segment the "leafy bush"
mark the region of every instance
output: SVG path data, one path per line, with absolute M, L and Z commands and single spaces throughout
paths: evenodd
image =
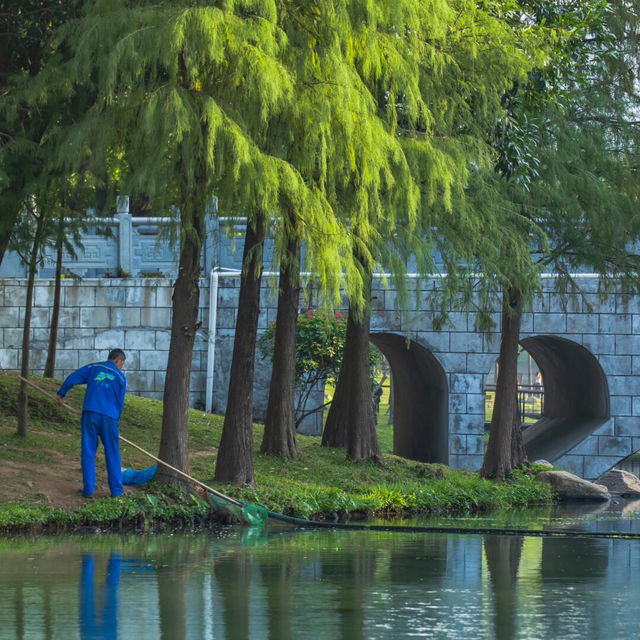
M 346 336 L 346 323 L 340 312 L 331 314 L 311 309 L 297 315 L 296 356 L 296 383 L 299 393 L 296 411 L 298 424 L 306 417 L 324 408 L 330 402 L 308 409 L 307 406 L 314 390 L 322 390 L 326 383 L 335 383 L 341 367 Z M 262 359 L 270 359 L 273 354 L 276 324 L 274 320 L 258 338 L 258 350 Z M 382 355 L 378 349 L 372 345 L 370 351 L 371 376 L 373 381 L 374 373 L 380 366 Z
M 332 315 L 311 309 L 297 315 L 296 358 L 296 381 L 299 388 L 303 388 L 311 378 L 316 381 L 337 378 L 341 366 L 344 343 L 346 335 L 346 325 L 339 311 Z M 268 359 L 272 357 L 276 324 L 274 320 L 259 337 L 258 346 L 262 359 Z

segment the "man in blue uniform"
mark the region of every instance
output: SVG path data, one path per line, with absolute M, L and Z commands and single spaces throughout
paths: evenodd
M 119 446 L 119 430 L 118 421 L 123 410 L 126 388 L 126 377 L 121 371 L 127 358 L 121 349 L 114 349 L 109 353 L 107 361 L 87 365 L 71 373 L 64 381 L 57 393 L 57 404 L 62 405 L 63 399 L 71 388 L 77 385 L 86 384 L 87 388 L 84 400 L 81 422 L 81 459 L 83 475 L 83 488 L 81 492 L 83 496 L 89 498 L 93 496 L 95 485 L 95 457 L 99 439 L 103 442 L 111 497 L 121 496 L 123 492 L 122 483 L 121 462 Z

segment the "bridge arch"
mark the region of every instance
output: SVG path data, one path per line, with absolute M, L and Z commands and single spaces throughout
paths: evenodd
M 539 335 L 525 338 L 520 343 L 531 355 L 536 362 L 542 375 L 544 390 L 544 416 L 522 433 L 529 460 L 544 459 L 554 462 L 590 435 L 610 418 L 610 398 L 606 375 L 595 356 L 583 346 L 570 340 L 551 335 Z
M 430 351 L 415 341 L 408 341 L 404 335 L 384 332 L 371 332 L 370 341 L 377 346 L 386 358 L 391 368 L 393 384 L 393 401 L 394 453 L 405 458 L 433 463 L 448 464 L 448 387 L 446 374 L 440 363 Z

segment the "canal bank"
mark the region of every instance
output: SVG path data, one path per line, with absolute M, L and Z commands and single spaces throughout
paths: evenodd
M 379 428 L 379 438 L 384 455 L 381 464 L 346 461 L 344 451 L 319 447 L 319 438 L 299 436 L 300 456 L 293 462 L 258 453 L 263 427 L 255 424 L 254 439 L 255 488 L 215 484 L 216 488 L 245 502 L 263 504 L 271 511 L 307 518 L 351 519 L 390 518 L 435 514 L 466 514 L 552 502 L 550 486 L 536 481 L 532 473 L 518 471 L 510 481 L 498 482 L 482 479 L 475 473 L 411 461 L 391 455 L 392 435 L 389 427 Z M 138 530 L 143 529 L 208 527 L 212 521 L 209 505 L 185 488 L 171 490 L 154 483 L 140 488 L 129 488 L 125 497 L 116 500 L 108 498 L 103 458 L 98 455 L 96 500 L 88 502 L 76 493 L 80 486 L 79 425 L 75 418 L 36 391 L 30 393 L 30 428 L 26 440 L 16 436 L 15 400 L 17 396 L 17 378 L 0 375 L 0 531 Z M 215 461 L 222 425 L 222 417 L 190 409 L 189 421 L 190 474 L 208 484 L 213 484 Z M 152 452 L 158 451 L 162 410 L 161 402 L 129 395 L 121 421 L 121 435 Z M 123 464 L 137 469 L 151 464 L 141 452 L 122 446 Z M 76 408 L 81 407 L 82 389 L 69 393 L 68 402 Z M 39 380 L 46 390 L 54 393 L 58 385 L 54 381 Z

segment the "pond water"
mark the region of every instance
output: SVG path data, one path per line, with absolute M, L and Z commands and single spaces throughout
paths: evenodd
M 72 536 L 33 539 L 15 538 L 0 540 L 0 639 L 75 638 L 264 639 L 465 638 L 581 638 L 635 638 L 640 636 L 640 616 L 635 607 L 640 598 L 640 540 L 613 538 L 417 533 L 271 529 L 263 533 L 248 529 L 227 529 L 209 533 L 137 536 Z M 640 532 L 640 503 L 618 501 L 606 506 L 518 511 L 483 518 L 430 521 L 419 524 L 450 524 L 454 526 L 565 528 L 575 530 Z

